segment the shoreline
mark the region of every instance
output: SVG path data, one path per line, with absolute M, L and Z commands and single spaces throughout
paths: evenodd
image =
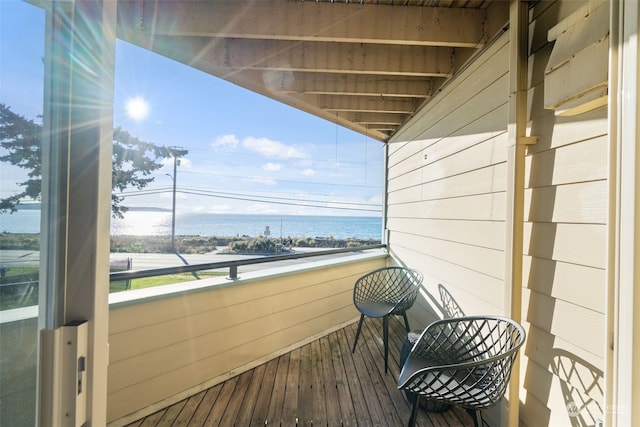
M 210 214 L 208 213 L 176 213 L 175 234 L 182 237 L 218 237 L 229 238 L 246 236 L 255 237 L 268 235 L 273 238 L 332 236 L 337 239 L 358 238 L 366 238 L 379 239 L 382 235 L 382 218 L 375 216 L 288 215 L 244 214 Z M 151 236 L 170 236 L 172 232 L 172 213 L 149 211 L 127 212 L 124 219 L 111 218 L 109 231 L 112 237 L 137 236 L 144 238 Z M 40 233 L 40 212 L 36 210 L 26 210 L 17 214 L 0 216 L 0 232 L 17 233 Z
M 331 236 L 299 237 L 289 237 L 282 239 L 280 237 L 222 236 L 175 235 L 175 249 L 171 244 L 171 236 L 143 235 L 111 235 L 110 253 L 171 253 L 202 254 L 217 251 L 219 247 L 226 247 L 231 255 L 240 253 L 255 254 L 259 253 L 268 254 L 279 252 L 284 248 L 321 248 L 326 249 L 352 247 L 379 244 L 382 239 L 358 238 L 335 239 Z M 21 250 L 40 251 L 40 233 L 17 233 L 1 232 L 0 237 L 0 250 Z

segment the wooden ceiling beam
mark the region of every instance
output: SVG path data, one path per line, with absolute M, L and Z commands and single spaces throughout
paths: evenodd
M 440 0 L 436 3 L 412 1 L 399 5 L 389 1 L 382 5 L 373 0 L 345 2 L 282 0 L 261 1 L 257 0 L 118 0 L 117 37 L 293 107 L 385 142 L 450 78 L 493 36 L 507 27 L 509 1 L 495 1 L 473 5 L 474 0 Z
M 346 95 L 375 96 L 425 99 L 431 97 L 435 91 L 443 82 L 445 78 L 423 77 L 414 78 L 357 74 L 306 72 L 274 71 L 269 74 L 269 80 L 275 90 L 287 93 L 297 93 L 313 95 Z
M 316 105 L 325 110 L 330 111 L 348 111 L 374 113 L 411 114 L 416 110 L 420 103 L 413 99 L 408 99 L 377 97 L 355 96 L 340 96 L 318 95 L 303 95 L 302 99 L 306 102 Z
M 305 42 L 294 43 L 277 40 L 219 39 L 209 39 L 197 37 L 181 37 L 157 36 L 152 39 L 153 44 L 175 44 L 175 48 L 192 52 L 196 61 L 210 64 L 211 69 L 246 70 L 276 70 L 335 73 L 425 77 L 450 77 L 455 71 L 456 49 L 443 47 L 346 44 L 317 43 Z M 175 54 L 182 55 L 182 51 Z
M 381 125 L 368 125 L 367 128 L 369 131 L 384 132 L 386 133 L 395 131 L 397 128 L 397 126 Z
M 355 112 L 335 112 L 336 117 L 352 122 L 357 123 L 364 127 L 371 126 L 373 127 L 378 125 L 395 126 L 400 126 L 408 117 L 408 115 L 388 113 L 377 113 Z
M 274 0 L 270 1 L 179 1 L 119 0 L 118 15 L 136 19 L 132 24 L 152 35 L 188 36 L 338 42 L 463 47 L 478 48 L 487 41 L 486 9 L 431 7 L 358 4 L 358 2 L 314 2 Z

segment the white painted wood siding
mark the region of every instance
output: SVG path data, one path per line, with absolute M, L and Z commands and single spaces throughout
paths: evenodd
M 437 308 L 441 304 L 438 284 L 442 285 L 456 301 L 465 314 L 502 313 L 504 278 L 506 163 L 508 96 L 508 36 L 503 35 L 420 112 L 389 147 L 388 164 L 388 201 L 387 224 L 392 252 L 400 261 L 424 272 L 426 296 L 411 313 L 414 326 L 422 327 L 441 314 Z
M 521 417 L 524 425 L 595 425 L 598 419 L 604 419 L 604 361 L 606 322 L 605 316 L 607 241 L 608 160 L 607 108 L 572 117 L 557 117 L 553 110 L 544 110 L 544 75 L 542 69 L 546 66 L 553 47 L 544 36 L 549 29 L 573 12 L 582 2 L 539 3 L 534 10 L 532 27 L 535 31 L 531 52 L 530 125 L 532 134 L 539 138 L 539 142 L 528 149 L 526 173 L 523 316 L 529 335 L 522 367 L 523 383 Z
M 607 108 L 574 117 L 556 117 L 553 110 L 544 110 L 544 70 L 553 46 L 547 39 L 547 31 L 578 8 L 580 1 L 539 2 L 531 12 L 529 119 L 530 134 L 539 138 L 538 144 L 528 147 L 526 160 L 524 268 L 523 275 L 523 323 L 528 332 L 527 343 L 521 354 L 521 424 L 527 426 L 594 425 L 603 418 L 604 400 L 605 303 L 607 226 L 608 157 Z M 503 314 L 504 297 L 506 192 L 506 160 L 508 104 L 508 36 L 504 35 L 493 44 L 418 113 L 388 147 L 388 210 L 387 225 L 391 252 L 399 262 L 418 269 L 425 274 L 425 293 L 410 314 L 413 327 L 423 326 L 442 315 L 441 283 L 465 314 Z
M 386 257 L 381 257 L 331 264 L 266 276 L 231 285 L 204 287 L 196 291 L 175 293 L 148 301 L 112 307 L 110 311 L 110 358 L 108 382 L 108 420 L 112 422 L 134 414 L 139 417 L 214 385 L 356 320 L 359 314 L 352 303 L 353 286 L 357 278 L 370 271 L 386 265 Z M 207 279 L 197 283 L 215 282 L 221 279 Z M 250 273 L 240 279 L 250 279 Z

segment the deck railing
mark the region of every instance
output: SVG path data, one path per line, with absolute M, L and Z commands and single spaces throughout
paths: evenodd
M 205 263 L 139 270 L 121 271 L 110 273 L 110 281 L 124 281 L 143 278 L 183 273 L 189 273 L 207 270 L 212 270 L 224 268 L 229 268 L 229 275 L 226 277 L 230 280 L 236 280 L 239 266 L 299 259 L 345 253 L 358 252 L 375 249 L 386 248 L 386 244 L 377 244 L 373 245 L 369 245 L 346 248 L 342 248 L 290 254 L 258 257 L 254 258 L 219 262 Z
M 195 292 L 172 289 L 163 294 L 125 296 L 125 291 L 111 296 L 121 299 L 109 304 L 110 382 L 118 380 L 126 384 L 110 392 L 110 417 L 117 419 L 154 402 L 128 398 L 127 391 L 136 387 L 137 377 L 126 383 L 136 372 L 142 377 L 140 388 L 145 391 L 140 394 L 148 398 L 147 382 L 152 382 L 169 371 L 166 363 L 148 363 L 148 355 L 172 360 L 173 371 L 185 370 L 198 377 L 182 388 L 190 389 L 228 375 L 235 370 L 242 369 L 257 360 L 262 361 L 290 347 L 343 324 L 354 315 L 349 292 L 344 291 L 353 284 L 353 277 L 381 266 L 386 260 L 375 249 L 386 248 L 382 244 L 208 263 L 110 273 L 110 280 L 115 281 L 224 268 L 230 268 L 229 278 L 236 274 L 239 266 L 342 254 L 363 253 L 354 261 L 341 262 L 337 257 L 335 266 L 322 259 L 321 268 L 331 268 L 331 277 L 327 278 L 316 268 L 293 268 L 275 278 L 267 273 L 249 279 L 241 286 L 217 286 L 221 280 L 215 279 Z M 34 305 L 0 312 L 0 348 L 7 349 L 6 360 L 0 362 L 0 376 L 14 379 L 12 386 L 0 389 L 0 401 L 15 402 L 16 413 L 27 405 L 35 406 L 37 358 L 23 356 L 37 353 L 38 331 L 38 307 Z M 260 290 L 260 299 L 278 301 L 279 311 L 255 312 L 254 297 L 237 297 L 247 285 Z M 247 352 L 234 353 L 236 348 L 248 349 L 246 334 L 236 332 L 248 323 L 256 326 L 247 329 L 262 339 L 261 354 L 251 355 Z M 162 395 L 157 401 L 184 391 L 167 389 L 175 384 L 168 380 L 160 387 L 154 382 L 153 391 Z M 189 312 L 204 295 L 211 303 L 211 309 Z M 209 376 L 200 369 L 190 369 L 194 363 L 217 370 Z M 206 328 L 196 333 L 184 325 Z M 233 310 L 226 306 L 229 296 L 235 303 Z M 228 368 L 220 366 L 238 359 L 237 363 Z M 152 371 L 149 375 L 140 373 L 141 367 Z M 227 348 L 210 350 L 223 342 Z M 223 327 L 215 320 L 223 318 L 227 326 Z M 171 310 L 164 310 L 166 303 L 173 305 Z M 176 354 L 186 360 L 174 361 Z M 174 316 L 181 309 L 186 315 Z M 286 292 L 279 292 L 282 284 Z M 162 344 L 154 343 L 162 337 Z M 208 363 L 214 357 L 217 363 Z M 156 331 L 149 334 L 150 327 Z

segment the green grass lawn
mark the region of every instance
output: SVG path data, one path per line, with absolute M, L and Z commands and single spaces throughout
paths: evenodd
M 0 310 L 5 310 L 29 306 L 36 305 L 38 300 L 38 291 L 39 267 L 24 267 L 18 266 L 6 269 L 3 273 L 0 283 Z
M 224 272 L 199 272 L 195 273 L 182 273 L 178 274 L 152 277 L 131 280 L 131 284 L 129 290 L 141 289 L 179 283 L 205 279 L 213 277 L 225 276 L 228 274 Z M 123 281 L 110 282 L 110 293 L 126 290 L 126 282 Z
M 0 294 L 0 311 L 36 305 L 38 304 L 38 267 L 13 267 L 7 271 L 6 276 L 2 278 L 2 284 L 10 286 L 2 286 L 2 290 Z M 152 277 L 132 280 L 128 290 L 125 281 L 119 281 L 111 282 L 109 289 L 110 293 L 160 286 L 210 278 L 212 277 L 227 276 L 226 272 L 199 272 L 195 273 L 184 273 Z M 21 285 L 12 286 L 9 284 L 22 283 Z

